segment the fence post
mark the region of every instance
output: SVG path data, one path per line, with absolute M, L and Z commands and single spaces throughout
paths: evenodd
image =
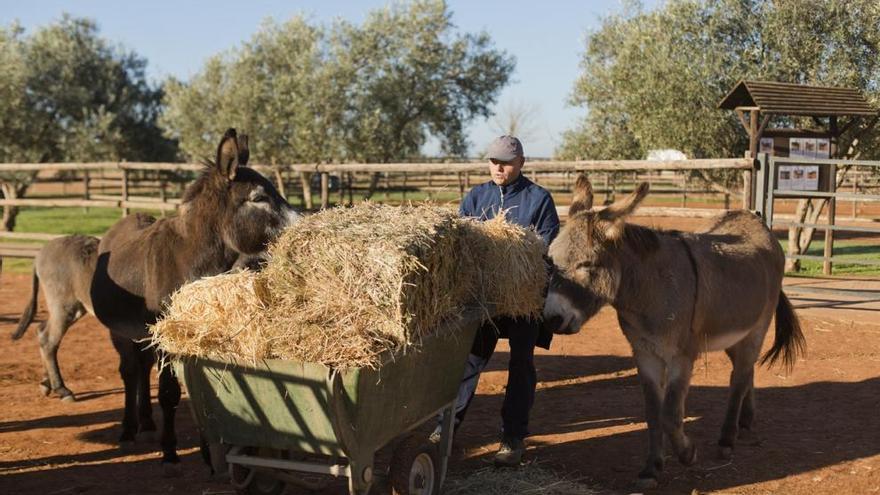
M 407 172 L 403 172 L 403 184 L 402 195 L 402 199 L 405 203 L 407 196 L 407 181 L 408 175 L 407 177 Z
M 90 199 L 90 189 L 89 184 L 90 180 L 89 171 L 90 170 L 86 169 L 83 175 L 84 199 L 86 200 Z
M 129 191 L 128 170 L 124 168 L 122 170 L 122 187 L 123 217 L 127 217 L 129 214 L 129 208 L 125 205 L 128 201 L 129 195 Z
M 320 179 L 321 177 L 321 209 L 325 209 L 329 207 L 329 172 L 321 172 Z
M 752 191 L 752 184 L 753 170 L 749 169 L 750 170 L 743 170 L 743 182 L 742 205 L 743 209 L 751 209 Z
M 688 190 L 688 178 L 686 174 L 683 174 L 682 187 L 682 195 L 681 208 L 687 208 Z
M 823 257 L 823 275 L 832 275 L 832 263 L 830 259 L 833 255 L 833 230 L 830 228 L 825 230 L 824 248 Z M 836 197 L 830 197 L 828 205 L 828 227 L 835 226 L 836 204 Z M 836 163 L 829 166 L 829 189 L 831 193 L 836 193 L 837 171 Z
M 852 203 L 852 219 L 856 219 L 858 214 L 857 207 L 858 203 L 854 197 Z M 853 195 L 857 194 L 858 190 L 858 174 L 853 178 L 852 191 Z
M 460 171 L 457 175 L 458 179 L 459 191 L 459 201 L 463 200 L 464 196 L 465 186 L 463 180 L 462 174 Z
M 286 190 L 284 180 L 280 167 L 274 165 L 273 169 L 273 173 L 276 181 L 278 191 L 281 196 L 287 199 Z

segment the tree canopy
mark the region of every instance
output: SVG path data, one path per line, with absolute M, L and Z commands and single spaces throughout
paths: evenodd
M 147 61 L 136 54 L 113 46 L 99 36 L 98 28 L 92 21 L 64 15 L 61 20 L 28 35 L 16 24 L 0 27 L 0 162 L 48 162 L 114 160 L 165 160 L 174 158 L 174 143 L 164 138 L 156 123 L 161 104 L 162 90 L 148 83 L 144 71 Z
M 557 154 L 561 158 L 643 158 L 649 149 L 676 148 L 695 158 L 743 156 L 748 146 L 747 136 L 733 112 L 716 109 L 718 103 L 740 78 L 852 87 L 861 89 L 875 105 L 880 99 L 880 4 L 874 0 L 851 0 L 844 2 L 817 0 L 670 0 L 656 10 L 647 12 L 632 2 L 623 14 L 604 18 L 600 28 L 588 35 L 581 63 L 582 72 L 575 85 L 569 102 L 587 108 L 587 116 L 573 129 L 566 132 Z M 876 145 L 866 146 L 862 139 L 862 156 L 878 156 Z
M 314 25 L 301 16 L 280 24 L 268 20 L 251 39 L 235 50 L 212 58 L 190 81 L 169 80 L 165 101 L 168 108 L 162 119 L 169 136 L 179 140 L 183 152 L 195 158 L 209 153 L 214 139 L 208 136 L 224 126 L 235 125 L 259 136 L 254 151 L 254 160 L 265 163 L 326 162 L 353 160 L 368 162 L 387 162 L 415 156 L 430 135 L 438 140 L 444 153 L 465 155 L 468 145 L 463 129 L 475 118 L 489 116 L 491 107 L 513 71 L 514 58 L 494 48 L 487 33 L 458 33 L 445 2 L 437 0 L 421 0 L 372 11 L 360 26 L 340 20 L 330 26 Z

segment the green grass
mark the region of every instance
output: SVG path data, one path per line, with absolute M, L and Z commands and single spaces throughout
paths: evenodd
M 112 208 L 55 208 L 30 207 L 21 209 L 16 219 L 15 233 L 46 233 L 67 235 L 71 234 L 102 235 L 117 221 L 121 218 L 121 210 Z M 3 258 L 3 271 L 15 273 L 30 273 L 33 265 L 31 259 Z M 17 240 L 12 242 L 40 243 L 41 241 Z M 158 217 L 162 213 L 155 211 L 143 211 Z
M 861 244 L 849 241 L 835 241 L 833 257 L 847 259 L 866 259 L 880 263 L 880 244 Z M 835 263 L 832 268 L 832 275 L 880 276 L 880 265 L 866 265 Z M 801 260 L 801 271 L 793 275 L 810 277 L 815 276 L 823 276 L 823 265 L 822 261 Z M 811 242 L 810 246 L 805 254 L 815 256 L 822 256 L 824 252 L 824 240 L 816 240 Z M 780 241 L 783 249 L 787 249 L 787 241 Z

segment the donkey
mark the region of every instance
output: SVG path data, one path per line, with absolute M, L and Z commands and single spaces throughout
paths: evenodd
M 729 459 L 739 428 L 745 433 L 752 428 L 755 416 L 754 370 L 771 318 L 776 317 L 774 344 L 760 361 L 772 364 L 780 358 L 789 369 L 806 348 L 799 321 L 782 289 L 784 252 L 756 215 L 744 210 L 721 214 L 707 231 L 693 234 L 659 231 L 625 223 L 649 191 L 644 182 L 632 194 L 600 211 L 592 211 L 592 187 L 585 175 L 578 178 L 567 224 L 548 250 L 555 267 L 543 312 L 546 324 L 557 333 L 574 334 L 607 303 L 616 309 L 620 326 L 633 351 L 644 394 L 650 447 L 646 465 L 637 478 L 641 488 L 655 487 L 663 467 L 663 437 L 667 436 L 679 461 L 688 466 L 696 461 L 696 445 L 683 431 L 684 406 L 695 360 L 701 352 L 724 350 L 732 362 L 729 400 L 719 442 L 719 455 Z
M 116 223 L 101 240 L 90 292 L 97 318 L 110 329 L 112 342 L 120 356 L 120 372 L 124 385 L 125 403 L 120 442 L 123 447 L 133 442 L 138 434 L 155 432 L 149 397 L 150 370 L 157 358 L 155 350 L 147 348 L 148 326 L 156 321 L 175 290 L 187 282 L 228 271 L 241 256 L 261 253 L 283 228 L 298 220 L 299 216 L 266 178 L 246 166 L 249 154 L 246 137 L 229 128 L 218 146 L 215 160 L 185 191 L 178 216 L 158 220 L 141 214 L 129 216 Z M 164 416 L 161 435 L 162 463 L 166 476 L 179 473 L 174 421 L 181 394 L 180 385 L 169 367 L 161 367 L 159 374 L 159 402 Z
M 33 271 L 31 296 L 19 320 L 16 331 L 11 335 L 12 340 L 20 340 L 35 318 L 41 289 L 47 302 L 48 319 L 39 325 L 37 336 L 44 368 L 44 376 L 40 384 L 40 391 L 45 396 L 55 395 L 65 402 L 75 402 L 77 396 L 65 386 L 57 358 L 57 353 L 61 342 L 70 327 L 86 314 L 94 315 L 90 294 L 90 287 L 97 259 L 97 251 L 100 239 L 90 236 L 75 234 L 54 239 L 43 246 L 35 258 Z M 267 261 L 265 252 L 254 255 L 249 254 L 240 256 L 231 269 L 261 270 Z
M 87 313 L 94 315 L 89 290 L 96 263 L 99 238 L 82 235 L 70 235 L 51 240 L 42 247 L 34 260 L 31 297 L 18 323 L 18 327 L 12 337 L 13 341 L 20 339 L 33 321 L 37 308 L 39 291 L 42 286 L 48 308 L 49 318 L 39 326 L 37 336 L 44 368 L 44 377 L 40 385 L 43 395 L 55 394 L 64 402 L 76 401 L 76 396 L 65 386 L 57 360 L 57 352 L 61 341 L 70 326 Z

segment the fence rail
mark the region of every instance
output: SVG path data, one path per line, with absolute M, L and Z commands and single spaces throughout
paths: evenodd
M 145 209 L 164 213 L 177 209 L 184 186 L 206 167 L 202 164 L 187 163 L 96 162 L 92 163 L 22 163 L 0 164 L 0 179 L 25 172 L 32 178 L 39 174 L 41 187 L 55 179 L 63 183 L 61 197 L 41 198 L 28 197 L 0 199 L 1 207 L 46 207 L 113 208 L 122 210 L 123 217 L 132 209 Z M 250 165 L 273 180 L 284 194 L 291 191 L 300 196 L 304 204 L 311 204 L 313 188 L 318 191 L 321 207 L 327 207 L 338 193 L 338 202 L 353 202 L 353 192 L 373 191 L 376 182 L 387 192 L 397 187 L 405 199 L 407 192 L 420 191 L 430 195 L 446 191 L 461 195 L 472 186 L 471 174 L 478 174 L 481 182 L 488 166 L 482 161 L 444 163 L 326 164 Z M 611 196 L 620 191 L 620 182 L 653 181 L 657 193 L 682 195 L 681 208 L 663 207 L 647 207 L 639 210 L 644 216 L 708 217 L 720 210 L 685 208 L 689 197 L 704 194 L 725 195 L 725 208 L 729 207 L 731 191 L 714 184 L 709 186 L 692 184 L 679 172 L 697 170 L 730 170 L 749 178 L 754 162 L 750 159 L 735 158 L 663 161 L 627 160 L 547 161 L 528 161 L 525 174 L 555 187 L 557 191 L 571 188 L 577 172 L 604 173 L 604 181 L 594 180 L 596 192 Z M 59 235 L 46 233 L 0 233 L 0 257 L 30 257 L 40 245 L 15 241 L 48 241 Z M 70 186 L 80 192 L 78 197 L 71 199 Z M 558 210 L 565 216 L 568 207 L 562 206 Z M 48 175 L 61 173 L 61 179 Z M 658 174 L 669 170 L 676 174 Z

